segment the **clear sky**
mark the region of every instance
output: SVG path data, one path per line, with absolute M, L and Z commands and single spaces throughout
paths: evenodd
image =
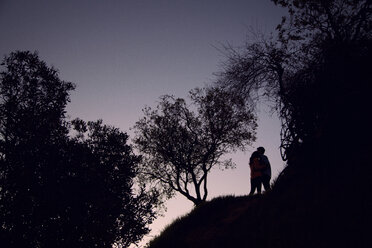
M 285 12 L 268 0 L 0 0 L 0 53 L 1 57 L 15 50 L 37 50 L 42 59 L 59 70 L 61 79 L 74 82 L 77 86 L 67 110 L 71 118 L 79 117 L 85 120 L 95 120 L 101 118 L 107 123 L 118 127 L 132 135 L 129 129 L 142 115 L 141 109 L 146 105 L 155 106 L 159 95 L 172 94 L 178 97 L 185 97 L 190 89 L 213 82 L 213 73 L 218 71 L 224 56 L 216 48 L 228 43 L 234 46 L 242 45 L 246 39 L 249 27 L 270 33 L 280 21 Z M 209 199 L 221 195 L 231 194 L 240 195 L 248 194 L 250 188 L 248 159 L 252 151 L 259 146 L 264 146 L 272 164 L 274 177 L 282 170 L 284 162 L 280 159 L 280 123 L 275 114 L 271 115 L 264 106 L 259 114 L 259 125 L 257 141 L 246 153 L 239 153 L 230 155 L 238 167 L 234 170 L 221 171 L 215 170 L 210 174 L 209 185 Z M 192 208 L 192 204 L 180 196 L 167 202 L 168 211 L 152 225 L 153 231 L 150 235 L 155 235 L 175 218 L 187 212 Z

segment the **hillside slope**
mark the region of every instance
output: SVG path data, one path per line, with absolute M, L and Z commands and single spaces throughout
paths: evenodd
M 214 199 L 195 209 L 185 216 L 177 220 L 164 230 L 162 234 L 149 243 L 148 248 L 174 248 L 192 248 L 259 247 L 276 248 L 303 247 L 372 247 L 370 235 L 371 227 L 371 176 L 366 172 L 370 171 L 365 162 L 368 155 L 359 156 L 359 160 L 348 161 L 334 160 L 316 164 L 316 159 L 308 159 L 303 155 L 296 162 L 286 168 L 276 181 L 271 192 L 260 196 L 245 196 L 239 197 L 227 196 Z M 350 167 L 350 162 L 361 166 Z

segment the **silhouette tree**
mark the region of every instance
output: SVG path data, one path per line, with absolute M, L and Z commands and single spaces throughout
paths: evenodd
M 370 82 L 368 74 L 368 58 L 371 54 L 372 2 L 363 0 L 357 1 L 340 0 L 328 1 L 313 0 L 309 1 L 273 1 L 289 10 L 289 18 L 284 17 L 282 23 L 278 27 L 278 38 L 269 39 L 259 36 L 256 42 L 248 44 L 240 51 L 229 48 L 228 57 L 224 70 L 219 73 L 218 84 L 235 95 L 243 95 L 252 103 L 256 102 L 264 95 L 272 97 L 277 103 L 277 109 L 283 122 L 282 137 L 283 158 L 288 158 L 299 146 L 316 142 L 325 144 L 323 138 L 333 143 L 346 129 L 359 130 L 368 130 L 367 121 L 363 113 L 367 112 L 366 92 L 370 92 Z M 365 132 L 352 137 L 366 136 Z M 349 142 L 361 142 L 355 139 Z M 355 123 L 364 127 L 358 128 Z
M 76 235 L 76 241 L 82 240 L 84 246 L 88 244 L 106 247 L 111 247 L 113 243 L 120 247 L 126 247 L 141 240 L 143 236 L 149 232 L 148 226 L 155 217 L 156 196 L 150 195 L 141 187 L 136 194 L 134 187 L 134 179 L 137 173 L 137 167 L 141 158 L 133 154 L 132 148 L 126 144 L 129 136 L 117 128 L 101 124 L 102 120 L 86 123 L 78 118 L 71 122 L 76 135 L 72 138 L 69 152 L 71 164 L 69 172 L 73 174 L 62 188 L 64 198 L 59 205 L 65 204 L 65 208 L 71 208 L 70 212 L 64 217 L 71 220 L 73 215 L 75 221 L 71 223 L 65 222 L 70 227 L 66 230 L 79 230 L 68 235 Z
M 282 154 L 288 165 L 280 175 L 266 203 L 270 202 L 270 198 L 277 198 L 285 211 L 276 209 L 275 213 L 282 213 L 296 205 L 312 206 L 300 216 L 290 213 L 284 222 L 293 221 L 289 229 L 285 223 L 273 232 L 272 228 L 272 219 L 280 219 L 281 215 L 273 214 L 265 225 L 263 220 L 259 218 L 259 225 L 262 229 L 263 237 L 252 236 L 251 240 L 256 239 L 257 247 L 281 247 L 352 246 L 369 247 L 371 243 L 370 235 L 365 228 L 371 219 L 371 214 L 367 206 L 371 206 L 370 194 L 371 190 L 370 157 L 372 133 L 371 129 L 372 121 L 369 116 L 372 81 L 370 74 L 372 51 L 372 2 L 365 0 L 335 0 L 331 1 L 311 0 L 279 0 L 274 2 L 289 9 L 289 14 L 278 27 L 278 37 L 271 39 L 259 37 L 255 43 L 247 43 L 243 50 L 233 49 L 229 50 L 225 68 L 219 74 L 219 86 L 235 95 L 245 96 L 248 102 L 255 103 L 264 96 L 269 96 L 277 102 L 277 109 L 282 121 Z M 277 241 L 262 243 L 271 233 L 279 237 Z M 290 192 L 296 192 L 295 201 L 286 201 Z M 267 211 L 260 209 L 261 214 L 272 212 L 271 202 L 267 207 Z M 293 226 L 302 231 L 297 235 L 292 232 Z M 311 230 L 305 231 L 309 226 Z
M 56 70 L 47 66 L 45 62 L 41 61 L 36 53 L 17 51 L 4 58 L 0 78 L 0 241 L 3 247 L 111 247 L 114 242 L 123 246 L 138 242 L 148 230 L 147 225 L 152 222 L 155 214 L 152 207 L 156 200 L 139 188 L 138 195 L 134 191 L 133 182 L 140 157 L 134 155 L 130 146 L 126 144 L 128 136 L 115 128 L 103 125 L 101 121 L 86 123 L 78 119 L 70 123 L 65 119 L 65 107 L 69 99 L 69 92 L 75 88 L 72 83 L 60 80 Z
M 240 97 L 233 98 L 225 92 L 217 88 L 197 89 L 190 91 L 190 98 L 192 102 L 189 106 L 184 99 L 167 96 L 160 97 L 160 102 L 155 110 L 148 107 L 144 109 L 144 117 L 138 121 L 134 127 L 136 134 L 134 142 L 144 158 L 141 173 L 144 182 L 153 185 L 161 191 L 164 196 L 170 197 L 178 192 L 196 205 L 206 200 L 208 194 L 207 183 L 207 177 L 212 168 L 218 165 L 225 168 L 233 168 L 233 163 L 229 160 L 221 160 L 222 156 L 231 151 L 238 149 L 243 149 L 255 139 L 256 119 L 251 110 Z

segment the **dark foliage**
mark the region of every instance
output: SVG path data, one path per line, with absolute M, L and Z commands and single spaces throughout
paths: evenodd
M 84 123 L 81 119 L 69 123 L 65 120 L 65 107 L 69 99 L 69 92 L 74 89 L 74 84 L 60 80 L 57 71 L 41 61 L 36 53 L 24 52 L 14 52 L 4 59 L 0 83 L 0 113 L 1 117 L 0 134 L 0 239 L 1 247 L 111 247 L 114 242 L 125 247 L 140 240 L 148 231 L 147 225 L 152 222 L 154 215 L 152 208 L 155 199 L 141 191 L 137 194 L 133 191 L 133 180 L 137 173 L 136 168 L 140 158 L 132 153 L 132 148 L 126 144 L 128 136 L 116 128 L 105 125 L 101 121 Z
M 248 44 L 241 52 L 232 50 L 230 54 L 225 68 L 220 74 L 219 84 L 235 94 L 244 95 L 250 101 L 256 101 L 261 98 L 256 96 L 262 93 L 271 97 L 277 102 L 277 108 L 283 123 L 282 138 L 283 158 L 287 159 L 295 154 L 297 149 L 306 142 L 327 144 L 329 146 L 340 144 L 345 142 L 349 144 L 363 142 L 365 136 L 372 137 L 368 127 L 371 123 L 367 117 L 368 109 L 368 96 L 371 89 L 371 80 L 369 72 L 372 43 L 371 31 L 372 27 L 372 1 L 351 1 L 345 0 L 323 1 L 273 1 L 289 9 L 289 22 L 285 17 L 278 27 L 279 35 L 277 39 L 268 40 L 263 38 L 255 43 Z M 345 132 L 352 132 L 353 134 L 345 137 Z
M 369 104 L 367 100 L 372 84 L 369 74 L 370 61 L 372 50 L 372 2 L 363 0 L 350 1 L 346 0 L 322 1 L 274 1 L 288 8 L 290 16 L 289 22 L 285 20 L 278 26 L 279 34 L 279 41 L 287 51 L 287 53 L 297 51 L 296 55 L 291 53 L 288 65 L 283 66 L 291 69 L 283 74 L 283 86 L 281 94 L 281 116 L 284 121 L 283 132 L 283 146 L 286 150 L 287 156 L 291 157 L 302 144 L 322 145 L 324 149 L 336 153 L 343 148 L 339 145 L 346 143 L 351 145 L 354 152 L 360 149 L 365 149 L 368 145 L 366 141 L 372 138 L 370 129 L 371 121 L 367 116 Z M 345 135 L 348 131 L 352 135 Z

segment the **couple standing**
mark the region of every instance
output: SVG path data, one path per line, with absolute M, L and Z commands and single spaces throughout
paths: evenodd
M 249 194 L 249 195 L 253 195 L 257 188 L 257 193 L 260 194 L 262 185 L 263 183 L 266 192 L 270 189 L 271 169 L 270 163 L 268 159 L 264 154 L 266 150 L 262 147 L 258 147 L 256 151 L 252 153 L 249 163 L 250 167 L 251 175 L 251 190 Z

